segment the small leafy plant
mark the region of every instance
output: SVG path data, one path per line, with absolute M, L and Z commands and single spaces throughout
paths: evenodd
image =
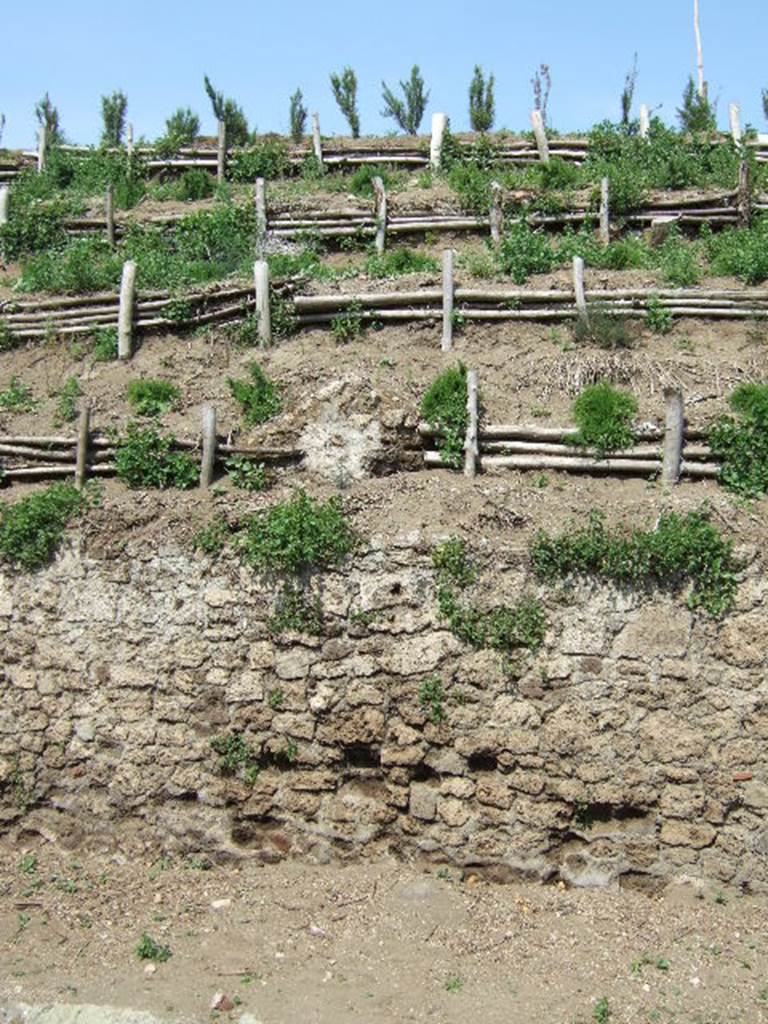
M 72 518 L 83 509 L 86 500 L 81 492 L 69 484 L 56 483 L 44 490 L 32 494 L 11 505 L 0 505 L 0 560 L 23 570 L 34 570 L 50 562 L 59 546 L 66 527 Z
M 263 491 L 267 486 L 267 480 L 265 467 L 263 463 L 257 463 L 245 456 L 233 456 L 224 463 L 226 470 L 235 487 L 250 492 Z
M 218 771 L 224 775 L 239 776 L 248 785 L 253 785 L 259 773 L 259 767 L 258 758 L 240 733 L 233 731 L 223 736 L 214 737 L 211 741 L 211 747 L 218 756 L 217 767 Z
M 67 422 L 71 422 L 75 420 L 77 416 L 77 400 L 81 394 L 78 378 L 71 376 L 67 380 L 57 396 L 56 409 L 54 417 L 54 421 L 57 425 Z
M 210 555 L 218 555 L 224 548 L 231 532 L 227 523 L 220 519 L 213 519 L 194 534 L 191 542 L 194 548 Z
M 168 488 L 189 489 L 197 483 L 198 469 L 194 460 L 188 452 L 174 451 L 175 439 L 172 435 L 163 435 L 153 426 L 142 427 L 135 422 L 129 422 L 124 435 L 116 440 L 115 463 L 116 476 L 130 488 Z
M 33 396 L 32 389 L 16 376 L 12 376 L 6 389 L 0 392 L 0 410 L 15 412 L 23 412 L 33 410 L 37 403 Z
M 170 947 L 157 943 L 154 939 L 146 933 L 143 933 L 135 951 L 138 958 L 142 960 L 148 960 L 153 962 L 162 963 L 166 962 L 171 958 L 172 954 Z
M 254 362 L 249 365 L 250 379 L 244 380 L 229 379 L 230 392 L 240 407 L 245 423 L 250 426 L 262 424 L 279 413 L 283 406 L 279 387 L 266 375 L 258 363 Z
M 346 344 L 356 340 L 364 334 L 365 328 L 365 318 L 362 305 L 358 302 L 351 302 L 346 310 L 334 317 L 331 322 L 331 330 L 337 344 Z
M 661 299 L 657 295 L 653 295 L 648 298 L 646 309 L 646 322 L 651 331 L 655 334 L 661 335 L 665 335 L 669 333 L 672 327 L 673 319 L 673 315 L 663 304 Z
M 619 350 L 632 348 L 636 341 L 636 332 L 633 324 L 628 317 L 599 303 L 592 303 L 587 306 L 587 315 L 577 317 L 573 325 L 572 333 L 574 343 L 578 345 L 591 344 L 606 350 Z
M 431 723 L 438 726 L 446 717 L 443 703 L 445 696 L 442 680 L 436 676 L 422 682 L 419 691 L 419 699 L 422 709 Z
M 141 379 L 130 382 L 127 389 L 127 401 L 138 415 L 150 417 L 158 417 L 179 405 L 180 393 L 178 388 L 168 381 L 153 379 Z
M 462 463 L 465 437 L 468 419 L 467 404 L 467 372 L 464 363 L 458 362 L 455 367 L 450 367 L 441 373 L 433 382 L 423 396 L 420 407 L 420 413 L 433 429 L 439 431 L 439 451 L 444 461 L 457 469 Z
M 573 404 L 573 416 L 579 431 L 575 443 L 595 449 L 600 458 L 607 453 L 631 446 L 634 441 L 633 421 L 637 413 L 637 403 L 632 395 L 604 382 L 584 388 Z
M 744 383 L 734 390 L 728 401 L 735 415 L 720 417 L 709 430 L 708 440 L 712 453 L 721 463 L 719 479 L 724 486 L 735 493 L 747 498 L 756 498 L 768 493 L 768 384 Z

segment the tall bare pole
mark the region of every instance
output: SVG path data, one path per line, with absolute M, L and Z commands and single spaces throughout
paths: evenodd
M 701 37 L 699 18 L 699 0 L 694 0 L 694 28 L 696 41 L 697 57 L 698 91 L 700 98 L 706 99 L 707 93 L 706 84 L 704 78 L 703 61 Z

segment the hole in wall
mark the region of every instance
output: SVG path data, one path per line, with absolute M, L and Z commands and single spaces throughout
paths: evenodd
M 484 752 L 476 752 L 468 757 L 468 769 L 472 772 L 493 772 L 497 770 L 498 766 L 498 760 L 496 756 L 486 751 Z
M 351 744 L 344 747 L 344 753 L 345 763 L 347 767 L 356 768 L 380 768 L 381 764 L 381 755 L 380 748 L 365 744 Z

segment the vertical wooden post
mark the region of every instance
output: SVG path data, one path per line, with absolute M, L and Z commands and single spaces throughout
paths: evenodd
M 266 206 L 265 183 L 264 178 L 258 177 L 255 183 L 255 203 L 256 225 L 256 252 L 259 257 L 263 256 L 267 234 L 267 219 Z
M 735 145 L 741 145 L 742 139 L 742 133 L 740 117 L 740 107 L 738 103 L 731 103 L 729 106 L 729 116 L 731 137 Z
M 134 261 L 126 261 L 123 266 L 119 303 L 118 322 L 118 359 L 130 359 L 132 354 L 133 324 L 135 293 L 136 265 Z
M 132 123 L 128 123 L 126 130 L 126 151 L 129 162 L 132 160 L 134 153 L 134 128 Z
M 468 417 L 464 449 L 465 453 L 464 476 L 474 478 L 477 472 L 477 463 L 479 454 L 478 433 L 478 380 L 476 371 L 467 371 L 467 409 Z
M 266 260 L 257 260 L 254 265 L 254 276 L 256 311 L 258 322 L 258 334 L 260 347 L 268 347 L 272 341 L 270 306 L 269 268 Z
M 698 93 L 701 99 L 707 99 L 707 88 L 704 78 L 702 46 L 699 17 L 699 5 L 698 0 L 694 0 L 694 27 L 697 55 Z
M 75 487 L 81 490 L 85 484 L 90 420 L 90 404 L 86 401 L 81 405 L 76 452 Z
M 0 185 L 0 227 L 8 223 L 9 215 L 9 187 L 6 184 Z
M 430 164 L 432 169 L 436 171 L 441 168 L 442 152 L 444 137 L 447 125 L 447 116 L 443 113 L 433 113 L 431 124 L 430 157 Z
M 575 300 L 578 315 L 586 319 L 588 314 L 585 295 L 584 276 L 584 259 L 578 256 L 573 256 L 573 277 Z
M 44 123 L 40 128 L 38 135 L 37 170 L 38 173 L 43 173 L 45 166 L 48 142 L 47 133 L 47 128 Z
M 531 121 L 539 155 L 540 161 L 544 163 L 549 163 L 550 159 L 549 148 L 541 111 L 537 109 L 531 112 Z
M 217 442 L 216 431 L 216 411 L 214 406 L 205 405 L 202 411 L 202 449 L 200 479 L 200 487 L 207 490 L 212 483 L 213 477 Z
M 492 243 L 495 247 L 500 244 L 503 227 L 503 211 L 501 197 L 502 189 L 500 184 L 495 181 L 491 181 L 490 231 Z
M 106 188 L 105 203 L 106 237 L 109 245 L 114 247 L 115 243 L 114 205 L 114 189 L 112 183 Z
M 641 103 L 640 107 L 639 118 L 639 133 L 640 137 L 645 139 L 648 138 L 650 130 L 650 120 L 649 111 L 647 105 Z
M 224 120 L 218 120 L 218 126 L 217 149 L 217 182 L 222 185 L 225 181 L 226 167 L 226 152 L 227 148 L 226 131 L 226 124 Z
M 610 242 L 609 201 L 609 178 L 603 177 L 601 181 L 601 193 L 599 219 L 599 232 L 601 243 L 607 246 Z
M 680 390 L 667 388 L 664 392 L 666 417 L 663 452 L 662 485 L 673 485 L 679 482 L 682 463 L 682 453 L 684 437 L 684 411 L 682 394 Z
M 314 156 L 321 170 L 323 167 L 323 155 L 321 138 L 320 134 L 319 117 L 317 113 L 313 113 L 312 118 L 312 135 Z
M 376 227 L 375 243 L 376 253 L 383 254 L 386 244 L 387 216 L 387 197 L 385 187 L 382 178 L 377 176 L 372 179 L 372 185 L 374 193 L 374 215 Z
M 738 211 L 739 225 L 744 227 L 749 226 L 751 219 L 751 190 L 749 164 L 746 160 L 742 160 L 739 169 L 739 179 L 737 195 L 737 207 Z
M 442 320 L 443 324 L 441 348 L 444 353 L 452 349 L 453 333 L 454 283 L 453 277 L 454 263 L 454 253 L 452 249 L 443 250 L 442 263 Z

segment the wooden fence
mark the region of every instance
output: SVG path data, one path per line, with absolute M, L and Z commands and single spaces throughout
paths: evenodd
M 575 428 L 514 425 L 484 425 L 480 423 L 477 372 L 468 371 L 467 426 L 464 445 L 464 474 L 472 478 L 483 469 L 504 469 L 572 472 L 596 475 L 659 476 L 664 484 L 675 484 L 683 477 L 694 479 L 709 479 L 718 477 L 720 466 L 705 441 L 705 432 L 685 428 L 682 393 L 674 388 L 665 391 L 665 428 L 645 427 L 636 429 L 636 445 L 605 456 L 577 443 L 578 432 Z M 441 431 L 423 422 L 417 429 L 424 445 L 423 464 L 429 468 L 445 468 L 450 465 L 438 449 Z
M 266 346 L 272 342 L 270 301 L 278 292 L 296 328 L 331 324 L 339 318 L 357 317 L 361 325 L 427 320 L 442 321 L 442 349 L 451 349 L 454 331 L 464 322 L 562 321 L 580 317 L 589 320 L 597 307 L 601 312 L 635 318 L 646 318 L 651 299 L 673 317 L 741 320 L 768 317 L 768 288 L 714 289 L 695 288 L 621 289 L 585 289 L 583 260 L 574 258 L 572 288 L 541 290 L 487 286 L 482 288 L 456 287 L 452 250 L 444 251 L 442 287 L 415 290 L 295 295 L 296 280 L 284 281 L 270 287 L 267 261 L 255 262 L 253 287 L 242 283 L 174 296 L 166 292 L 135 292 L 135 264 L 125 263 L 120 294 L 111 293 L 0 303 L 0 327 L 9 333 L 11 341 L 90 333 L 99 328 L 118 328 L 118 356 L 130 359 L 138 331 L 166 332 L 213 323 L 236 323 L 256 313 L 258 341 Z
M 77 436 L 31 436 L 17 435 L 0 437 L 0 480 L 24 482 L 38 480 L 70 478 L 80 487 L 90 477 L 110 477 L 116 474 L 115 457 L 120 438 L 91 430 L 91 410 L 85 404 L 81 409 Z M 216 412 L 211 406 L 203 409 L 203 431 L 197 440 L 173 439 L 172 451 L 199 454 L 201 467 L 200 478 L 201 486 L 206 487 L 212 483 L 216 466 L 223 467 L 227 460 L 235 456 L 270 466 L 296 465 L 303 457 L 303 452 L 295 449 L 245 447 L 225 441 L 216 435 Z

